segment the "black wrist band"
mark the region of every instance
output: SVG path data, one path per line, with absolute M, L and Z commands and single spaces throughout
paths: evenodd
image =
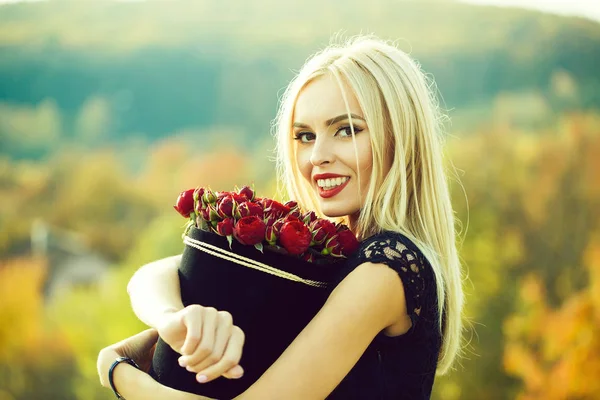
M 128 357 L 118 357 L 111 366 L 109 370 L 108 377 L 109 383 L 117 399 L 127 400 L 116 390 L 113 380 L 114 369 L 121 363 L 124 362 L 138 369 L 141 369 L 134 360 Z

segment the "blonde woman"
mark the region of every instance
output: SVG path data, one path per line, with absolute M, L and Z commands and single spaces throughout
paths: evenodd
M 345 273 L 322 309 L 278 359 L 239 399 L 429 399 L 435 374 L 444 374 L 451 368 L 460 346 L 462 305 L 461 270 L 455 242 L 455 223 L 443 160 L 441 118 L 430 84 L 417 64 L 401 49 L 371 36 L 361 36 L 340 45 L 333 45 L 311 57 L 286 89 L 276 121 L 279 178 L 284 182 L 290 198 L 296 199 L 303 208 L 317 210 L 319 215 L 346 222 L 362 243 L 359 249 L 347 263 Z M 243 366 L 238 365 L 243 347 L 243 334 L 225 311 L 195 306 L 182 308 L 177 278 L 178 257 L 147 264 L 136 273 L 128 288 L 136 314 L 181 354 L 181 364 L 197 374 L 198 382 L 207 382 L 222 376 L 232 379 L 243 375 Z M 125 365 L 114 370 L 114 386 L 128 399 L 206 399 L 160 385 L 138 369 Z M 158 334 L 152 329 L 103 350 L 97 362 L 102 383 L 108 387 L 108 369 L 117 356 L 128 355 L 144 363 Z

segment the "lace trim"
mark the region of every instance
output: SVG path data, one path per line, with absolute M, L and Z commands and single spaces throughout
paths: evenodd
M 425 279 L 423 275 L 426 260 L 416 252 L 409 248 L 406 244 L 395 238 L 381 238 L 366 244 L 361 250 L 360 257 L 366 261 L 377 263 L 383 263 L 397 271 L 403 283 L 406 297 L 407 309 L 412 311 L 416 316 L 420 315 L 423 304 L 423 298 L 425 290 Z

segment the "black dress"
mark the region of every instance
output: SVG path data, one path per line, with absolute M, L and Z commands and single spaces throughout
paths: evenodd
M 353 270 L 364 262 L 383 263 L 396 271 L 403 283 L 408 313 L 412 321 L 412 326 L 407 333 L 394 337 L 389 337 L 380 332 L 371 343 L 357 363 L 344 379 L 327 398 L 328 400 L 355 399 L 373 400 L 382 399 L 430 399 L 441 343 L 441 335 L 438 324 L 437 296 L 435 278 L 430 265 L 418 248 L 404 235 L 393 232 L 385 232 L 366 239 L 348 261 L 338 281 L 339 282 Z

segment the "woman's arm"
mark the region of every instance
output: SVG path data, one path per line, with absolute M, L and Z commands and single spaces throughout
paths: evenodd
M 364 263 L 351 272 L 334 290 L 321 310 L 271 367 L 264 373 L 260 379 L 235 400 L 297 399 L 301 400 L 322 399 L 326 398 L 349 372 L 378 333 L 401 320 L 405 320 L 406 304 L 402 282 L 395 271 L 383 264 Z
M 184 308 L 181 298 L 178 270 L 182 255 L 178 255 L 153 262 L 143 266 L 132 277 L 127 288 L 135 314 L 148 325 L 158 330 L 162 339 L 175 351 L 183 356 L 179 362 L 191 371 L 209 368 L 208 371 L 218 372 L 218 376 L 234 379 L 242 376 L 244 372 L 242 367 L 237 364 L 241 358 L 244 342 L 243 333 L 239 327 L 234 326 L 232 316 L 227 312 L 199 305 L 191 305 Z
M 207 397 L 200 396 L 178 391 L 158 383 L 144 371 L 148 371 L 152 360 L 153 348 L 158 337 L 158 332 L 153 329 L 149 329 L 103 349 L 99 353 L 97 365 L 100 381 L 103 387 L 110 388 L 108 375 L 110 367 L 118 357 L 125 356 L 134 359 L 143 370 L 140 370 L 126 363 L 120 363 L 115 367 L 113 375 L 113 382 L 117 391 L 125 398 L 131 400 L 161 400 L 165 399 L 172 400 L 213 400 Z
M 374 338 L 379 332 L 403 319 L 406 314 L 406 302 L 402 283 L 395 271 L 383 264 L 364 263 L 353 271 L 336 287 L 321 310 L 271 367 L 264 373 L 262 377 L 235 400 L 295 399 L 308 400 L 326 398 L 349 372 Z M 127 388 L 133 387 L 139 382 L 148 393 L 146 397 L 133 389 L 129 397 L 134 399 L 206 400 L 202 397 L 169 389 L 152 380 L 139 376 L 144 373 L 128 367 L 127 370 L 115 371 L 115 379 L 119 378 L 119 383 Z
M 178 273 L 178 269 L 181 259 L 181 254 L 152 262 L 141 267 L 131 278 L 127 288 L 130 298 L 133 310 L 137 317 L 148 326 L 156 328 L 160 325 L 162 320 L 167 314 L 179 311 L 184 308 L 181 297 Z

